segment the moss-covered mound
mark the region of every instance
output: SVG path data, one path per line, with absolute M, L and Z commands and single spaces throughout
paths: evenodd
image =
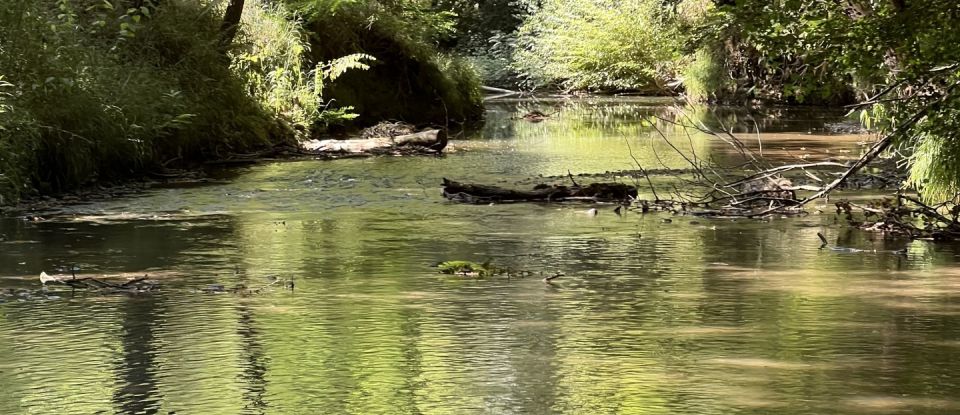
M 335 106 L 350 106 L 358 116 L 356 122 L 362 125 L 371 125 L 384 120 L 396 120 L 419 124 L 445 124 L 447 120 L 455 122 L 472 122 L 481 119 L 483 111 L 479 79 L 466 61 L 439 53 L 433 40 L 441 29 L 430 26 L 438 23 L 429 20 L 428 12 L 415 10 L 397 10 L 373 4 L 348 3 L 336 9 L 313 10 L 307 13 L 306 29 L 310 32 L 311 53 L 315 62 L 326 62 L 340 57 L 357 53 L 372 55 L 377 61 L 369 62 L 370 68 L 364 71 L 352 71 L 341 76 L 324 90 L 324 97 L 331 100 Z

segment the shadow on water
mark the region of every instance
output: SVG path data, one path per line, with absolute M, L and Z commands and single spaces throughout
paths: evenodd
M 250 413 L 267 413 L 268 405 L 264 398 L 267 388 L 266 375 L 268 371 L 267 364 L 269 360 L 265 355 L 263 348 L 258 338 L 259 331 L 256 326 L 255 312 L 246 305 L 241 303 L 237 311 L 239 315 L 238 328 L 238 333 L 242 340 L 241 355 L 243 369 L 239 379 L 246 387 L 242 397 L 245 402 L 244 410 Z
M 156 376 L 157 364 L 153 357 L 158 353 L 153 326 L 163 319 L 163 300 L 161 296 L 146 296 L 127 301 L 120 307 L 121 319 L 121 357 L 115 369 L 118 387 L 114 392 L 114 402 L 119 413 L 142 414 L 158 414 L 160 399 Z
M 807 217 L 764 222 L 671 218 L 658 214 L 616 216 L 607 205 L 590 217 L 583 205 L 462 205 L 445 202 L 438 193 L 441 177 L 497 184 L 529 183 L 531 176 L 633 169 L 626 142 L 643 164 L 681 167 L 685 164 L 643 121 L 671 115 L 668 100 L 592 99 L 491 102 L 486 129 L 454 140 L 447 156 L 274 163 L 237 169 L 221 182 L 200 186 L 152 189 L 139 196 L 69 207 L 39 223 L 0 218 L 0 287 L 37 287 L 39 271 L 78 265 L 84 274 L 151 275 L 164 281 L 162 292 L 134 297 L 77 293 L 53 299 L 0 295 L 0 413 L 193 413 L 216 414 L 360 413 L 444 414 L 448 413 L 853 414 L 952 414 L 960 410 L 960 321 L 958 247 L 885 238 L 835 226 L 831 209 Z M 819 134 L 838 114 L 775 109 L 757 111 L 721 109 L 724 124 L 746 132 L 760 125 L 765 151 L 780 157 L 845 157 L 858 152 L 862 137 Z M 474 260 L 532 272 L 532 277 L 465 279 L 437 274 L 430 264 L 451 259 Z M 273 275 L 295 280 L 296 291 L 268 290 L 258 295 L 204 294 L 195 289 L 210 284 L 261 286 Z M 667 130 L 670 139 L 704 157 L 729 158 L 729 150 L 703 136 Z M 819 249 L 818 231 L 838 245 L 883 252 L 907 248 L 907 256 L 876 252 L 845 254 Z M 518 119 L 533 108 L 554 115 L 539 124 Z M 559 270 L 567 275 L 547 285 L 540 279 Z

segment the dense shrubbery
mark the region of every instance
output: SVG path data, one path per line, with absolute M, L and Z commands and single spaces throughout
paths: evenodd
M 807 0 L 547 0 L 522 25 L 513 64 L 535 85 L 555 85 L 567 89 L 603 90 L 660 89 L 677 75 L 685 95 L 695 100 L 738 103 L 757 100 L 797 104 L 845 104 L 877 98 L 861 107 L 863 119 L 882 132 L 894 132 L 899 151 L 910 156 L 910 184 L 928 198 L 939 199 L 953 198 L 960 189 L 960 141 L 955 138 L 960 128 L 960 103 L 955 86 L 960 77 L 960 32 L 948 30 L 960 22 L 960 3 L 946 0 L 886 1 L 853 0 L 838 2 Z
M 455 33 L 453 14 L 429 9 L 419 1 L 397 0 L 302 0 L 294 3 L 305 19 L 305 26 L 311 34 L 310 42 L 313 61 L 323 61 L 346 55 L 361 53 L 376 57 L 369 70 L 349 72 L 324 91 L 336 104 L 353 107 L 358 114 L 360 123 L 374 123 L 384 119 L 396 119 L 416 123 L 442 124 L 447 120 L 462 122 L 478 121 L 482 116 L 482 99 L 479 89 L 480 83 L 475 71 L 466 60 L 451 54 L 442 53 L 437 45 Z
M 6 110 L 0 128 L 2 192 L 9 202 L 26 193 L 59 191 L 97 180 L 117 178 L 150 168 L 170 160 L 195 160 L 235 151 L 244 151 L 288 138 L 264 108 L 246 92 L 245 83 L 230 70 L 229 59 L 218 51 L 219 27 L 218 13 L 208 5 L 191 1 L 166 0 L 163 7 L 123 8 L 121 2 L 9 0 L 0 11 L 0 72 L 8 83 L 4 88 Z
M 694 75 L 686 79 L 696 90 L 698 83 L 710 86 L 710 98 L 721 101 L 740 102 L 753 99 L 805 104 L 833 104 L 848 103 L 853 99 L 852 76 L 838 60 L 840 33 L 837 26 L 843 23 L 831 18 L 837 11 L 814 7 L 797 7 L 779 2 L 763 2 L 751 0 L 735 7 L 708 8 L 705 16 L 693 29 L 700 34 L 695 43 L 703 51 L 710 51 L 705 62 L 698 63 Z M 724 83 L 716 83 L 720 79 L 725 79 Z
M 368 69 L 370 62 L 376 61 L 375 57 L 364 54 L 354 54 L 335 58 L 328 61 L 311 62 L 309 39 L 299 16 L 281 5 L 269 5 L 258 2 L 246 2 L 243 14 L 242 24 L 230 50 L 232 69 L 244 82 L 249 93 L 272 113 L 301 130 L 320 128 L 332 123 L 338 123 L 355 118 L 350 107 L 332 105 L 323 98 L 323 86 L 336 79 L 351 69 Z
M 533 85 L 560 85 L 563 89 L 665 91 L 669 81 L 675 78 L 679 62 L 682 37 L 656 0 L 631 0 L 612 2 L 608 0 L 545 0 L 540 10 L 524 23 L 519 32 L 519 43 L 515 56 L 517 67 L 525 74 Z
M 485 85 L 500 87 L 514 87 L 523 82 L 523 74 L 512 64 L 517 42 L 517 29 L 537 8 L 538 0 L 435 0 L 435 9 L 456 15 L 453 33 L 439 41 L 440 46 L 468 59 L 477 70 Z
M 755 100 L 810 104 L 845 104 L 884 93 L 862 109 L 862 118 L 880 130 L 899 131 L 896 142 L 912 164 L 910 183 L 929 197 L 947 198 L 960 189 L 960 148 L 956 85 L 960 77 L 960 32 L 946 30 L 960 21 L 960 4 L 945 0 L 824 2 L 812 0 L 360 0 L 248 0 L 239 32 L 230 49 L 222 49 L 220 2 L 203 0 L 128 1 L 124 0 L 7 0 L 0 10 L 0 195 L 2 204 L 34 190 L 49 192 L 148 169 L 170 161 L 198 160 L 266 145 L 346 120 L 354 110 L 363 124 L 392 118 L 417 123 L 478 120 L 482 112 L 477 69 L 485 82 L 498 86 L 557 87 L 567 90 L 681 92 L 696 100 L 739 102 Z
M 345 90 L 356 87 L 357 111 L 371 119 L 382 118 L 413 118 L 440 123 L 447 116 L 478 119 L 480 112 L 479 82 L 469 66 L 437 53 L 435 37 L 452 31 L 450 15 L 429 12 L 408 1 L 343 0 L 275 1 L 247 0 L 238 34 L 228 48 L 223 48 L 221 1 L 173 0 L 133 2 L 122 0 L 6 0 L 0 14 L 0 204 L 11 203 L 26 194 L 57 192 L 95 181 L 124 177 L 159 167 L 192 162 L 265 147 L 353 118 Z M 350 70 L 372 64 L 371 77 L 349 78 Z M 346 74 L 343 87 L 329 82 Z M 305 27 L 316 28 L 318 33 L 305 32 Z M 381 56 L 361 54 L 366 50 Z M 135 3 L 144 7 L 126 8 Z

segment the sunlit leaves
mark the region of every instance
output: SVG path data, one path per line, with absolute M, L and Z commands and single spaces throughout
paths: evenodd
M 951 199 L 960 189 L 960 145 L 957 135 L 960 130 L 960 102 L 957 98 L 956 82 L 960 78 L 953 64 L 960 61 L 960 32 L 947 29 L 956 26 L 960 12 L 960 3 L 935 0 L 916 0 L 903 9 L 894 2 L 867 1 L 826 2 L 810 0 L 788 0 L 773 2 L 762 0 L 740 0 L 735 7 L 725 7 L 719 19 L 731 23 L 720 41 L 739 41 L 740 50 L 748 59 L 728 59 L 727 70 L 743 75 L 744 83 L 764 88 L 761 97 L 803 102 L 818 102 L 845 89 L 857 89 L 858 96 L 871 99 L 860 109 L 859 116 L 863 126 L 883 132 L 895 131 L 899 125 L 907 125 L 896 137 L 900 152 L 907 155 L 911 170 L 909 184 L 929 200 Z
M 318 122 L 330 122 L 354 118 L 350 108 L 336 109 L 328 108 L 323 97 L 323 87 L 326 82 L 334 80 L 352 69 L 368 69 L 367 63 L 376 59 L 368 54 L 353 54 L 317 65 L 316 69 L 308 70 L 310 47 L 299 17 L 280 6 L 265 8 L 258 2 L 248 2 L 245 7 L 242 25 L 236 42 L 242 46 L 232 51 L 232 67 L 235 73 L 244 80 L 251 93 L 271 111 L 304 128 Z
M 14 87 L 11 83 L 4 81 L 3 77 L 4 76 L 0 75 L 0 114 L 2 114 L 9 111 L 11 107 L 6 103 L 6 99 L 11 96 L 10 90 Z M 0 129 L 4 128 L 2 122 L 0 122 Z
M 376 58 L 370 55 L 362 53 L 357 53 L 338 58 L 329 62 L 324 63 L 318 67 L 322 74 L 323 78 L 331 81 L 335 80 L 348 71 L 352 69 L 366 70 L 370 68 L 366 62 L 376 61 Z
M 519 69 L 529 77 L 534 84 L 558 83 L 568 89 L 623 90 L 638 90 L 655 91 L 665 89 L 664 84 L 674 77 L 679 56 L 680 36 L 660 18 L 658 2 L 650 0 L 632 0 L 614 3 L 602 0 L 546 0 L 541 8 L 520 29 L 516 59 Z

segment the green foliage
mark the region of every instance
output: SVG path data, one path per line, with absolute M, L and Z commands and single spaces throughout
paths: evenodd
M 483 46 L 467 47 L 461 52 L 471 63 L 476 69 L 481 80 L 484 85 L 509 88 L 519 86 L 523 80 L 523 75 L 516 68 L 513 61 L 516 50 L 516 33 L 503 34 L 497 33 L 488 38 Z
M 792 103 L 835 104 L 875 98 L 860 115 L 864 124 L 885 133 L 896 132 L 900 151 L 909 155 L 910 175 L 909 184 L 930 200 L 953 199 L 960 189 L 960 140 L 956 140 L 960 125 L 960 100 L 956 99 L 956 82 L 960 77 L 953 63 L 960 61 L 960 32 L 943 29 L 955 26 L 960 15 L 960 3 L 945 0 L 887 1 L 852 0 L 841 2 L 806 0 L 740 0 L 711 11 L 696 31 L 703 34 L 695 43 L 705 50 L 723 52 L 712 54 L 713 62 L 707 66 L 699 55 L 685 72 L 687 90 L 700 97 L 709 96 L 725 100 L 763 99 Z M 731 81 L 717 84 L 720 74 Z
M 957 193 L 960 188 L 960 156 L 960 148 L 947 137 L 927 134 L 919 138 L 913 150 L 911 161 L 912 166 L 908 184 L 922 191 L 922 196 L 929 201 L 938 201 L 953 200 L 957 198 Z
M 433 2 L 435 9 L 444 11 L 455 16 L 454 25 L 454 33 L 444 46 L 455 49 L 460 52 L 479 52 L 490 44 L 489 39 L 512 34 L 517 30 L 529 14 L 536 10 L 536 0 L 437 0 Z
M 957 89 L 960 84 L 960 70 L 955 68 L 945 72 L 927 72 L 925 91 L 917 93 L 921 97 L 913 97 L 904 101 L 876 107 L 889 114 L 885 118 L 890 125 L 903 122 L 909 116 L 919 113 L 923 115 L 917 124 L 911 129 L 909 134 L 899 140 L 901 146 L 911 155 L 909 159 L 911 168 L 908 184 L 919 191 L 923 198 L 932 202 L 938 202 L 957 199 L 960 192 L 960 141 L 957 136 L 960 129 L 960 98 L 957 94 Z
M 358 123 L 371 124 L 387 119 L 397 119 L 415 123 L 446 124 L 448 120 L 471 122 L 482 118 L 482 99 L 475 70 L 460 59 L 440 52 L 436 45 L 453 34 L 453 15 L 445 11 L 437 12 L 419 1 L 401 0 L 343 0 L 299 0 L 292 3 L 304 15 L 305 27 L 310 31 L 311 62 L 326 62 L 345 55 L 362 54 L 376 57 L 376 62 L 368 62 L 370 70 L 349 72 L 324 89 L 324 94 L 338 107 L 353 107 L 359 115 Z
M 838 48 L 849 41 L 842 27 L 843 22 L 836 18 L 838 6 L 829 2 L 808 2 L 804 5 L 794 0 L 767 1 L 745 0 L 734 5 L 707 9 L 703 19 L 694 25 L 694 31 L 699 34 L 695 42 L 703 50 L 711 51 L 713 70 L 696 69 L 684 80 L 696 89 L 701 84 L 713 87 L 711 97 L 723 101 L 742 101 L 756 99 L 809 104 L 832 104 L 849 102 L 852 97 L 851 83 L 853 74 L 839 63 Z M 728 78 L 730 82 L 716 83 L 719 73 Z
M 38 134 L 36 126 L 24 119 L 19 108 L 13 106 L 11 102 L 16 95 L 15 85 L 5 81 L 2 75 L 0 75 L 0 206 L 12 202 L 19 198 L 20 194 L 25 191 L 26 176 L 33 167 L 35 163 L 31 156 L 35 150 Z
M 689 61 L 683 67 L 681 76 L 686 96 L 694 102 L 703 101 L 717 101 L 717 94 L 721 91 L 726 91 L 734 87 L 722 63 L 724 57 L 718 57 L 715 50 L 703 48 L 696 51 Z
M 0 75 L 0 115 L 8 112 L 13 108 L 6 102 L 11 96 L 10 90 L 13 88 L 13 84 L 5 81 L 2 75 Z
M 269 6 L 265 8 L 256 2 L 245 4 L 241 24 L 230 52 L 233 72 L 243 79 L 250 93 L 270 111 L 296 124 L 306 127 L 320 110 L 319 97 L 310 75 L 303 64 L 308 49 L 298 21 L 294 15 L 287 13 L 282 6 Z
M 434 9 L 446 11 L 456 16 L 453 36 L 440 41 L 440 46 L 468 59 L 478 72 L 483 84 L 492 86 L 515 87 L 521 83 L 523 76 L 514 68 L 513 57 L 516 49 L 517 31 L 525 19 L 537 9 L 536 0 L 438 0 L 434 2 Z
M 289 133 L 278 125 L 271 114 L 247 92 L 245 82 L 231 71 L 230 62 L 216 48 L 219 37 L 219 14 L 213 4 L 183 0 L 165 0 L 162 7 L 125 8 L 120 0 L 10 0 L 0 10 L 0 73 L 6 74 L 4 114 L 0 114 L 0 192 L 8 203 L 27 193 L 60 191 L 94 181 L 125 177 L 155 167 L 164 162 L 199 160 L 232 151 L 245 151 L 289 138 Z
M 517 52 L 515 56 L 517 68 L 528 77 L 530 83 L 537 86 L 557 84 L 566 89 L 665 91 L 667 83 L 675 77 L 679 60 L 680 36 L 675 29 L 661 13 L 659 2 L 654 0 L 628 0 L 624 1 L 596 0 L 545 0 L 541 8 L 520 28 Z
M 332 81 L 352 69 L 368 69 L 366 62 L 375 61 L 374 57 L 364 54 L 354 54 L 323 62 L 310 69 L 306 63 L 309 59 L 310 45 L 299 18 L 281 5 L 268 6 L 259 2 L 246 2 L 240 29 L 231 51 L 232 69 L 244 82 L 251 95 L 275 115 L 305 131 L 317 123 L 332 124 L 355 118 L 350 107 L 330 109 L 323 99 L 323 83 Z

